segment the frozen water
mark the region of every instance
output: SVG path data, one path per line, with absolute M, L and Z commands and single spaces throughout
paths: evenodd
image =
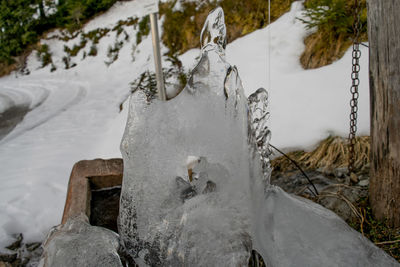
M 44 252 L 41 260 L 39 264 L 40 267 L 51 266 L 67 267 L 74 266 L 98 266 L 117 267 L 122 266 L 118 253 L 119 243 L 119 239 L 117 234 L 107 229 L 90 225 L 86 216 L 82 215 L 70 219 L 63 225 L 59 226 L 51 231 L 47 239 L 44 244 Z
M 154 266 L 247 266 L 252 249 L 257 249 L 269 266 L 398 266 L 395 261 L 347 225 L 333 213 L 313 203 L 288 195 L 278 188 L 270 185 L 268 180 L 270 173 L 268 144 L 270 136 L 267 121 L 269 115 L 267 102 L 268 96 L 264 89 L 259 89 L 247 100 L 236 68 L 225 61 L 226 32 L 222 9 L 218 8 L 211 12 L 202 31 L 201 42 L 201 57 L 183 91 L 174 98 L 164 103 L 156 99 L 149 103 L 141 90 L 131 95 L 128 119 L 121 145 L 121 149 L 124 160 L 124 176 L 120 205 L 119 232 L 127 250 L 140 264 Z
M 270 156 L 272 153 L 269 144 L 271 137 L 271 132 L 268 127 L 269 119 L 270 114 L 268 104 L 268 93 L 264 88 L 260 88 L 248 97 L 248 103 L 250 116 L 249 117 L 249 122 L 251 127 L 251 131 L 255 138 L 255 142 L 259 151 L 262 163 L 264 177 L 266 181 L 266 184 L 269 184 L 269 180 L 272 170 L 270 164 Z
M 308 200 L 288 194 L 278 187 L 271 186 L 266 190 L 265 199 L 258 209 L 255 221 L 256 232 L 253 241 L 254 247 L 262 256 L 267 266 L 355 266 L 359 267 L 372 266 L 399 266 L 399 263 L 373 244 L 367 239 L 350 227 L 334 213 Z
M 139 91 L 131 96 L 129 116 L 121 146 L 124 162 L 124 178 L 121 197 L 120 218 L 120 233 L 129 252 L 151 265 L 220 266 L 238 266 L 246 265 L 251 251 L 250 224 L 251 188 L 254 183 L 250 181 L 253 160 L 249 160 L 247 109 L 247 102 L 236 69 L 227 63 L 224 56 L 225 34 L 222 9 L 218 8 L 211 13 L 202 32 L 206 39 L 202 38 L 202 54 L 198 64 L 192 72 L 187 86 L 178 96 L 166 102 L 155 100 L 150 104 L 146 103 L 144 94 Z M 190 181 L 188 167 L 192 168 L 192 181 Z M 216 18 L 215 24 L 209 18 Z

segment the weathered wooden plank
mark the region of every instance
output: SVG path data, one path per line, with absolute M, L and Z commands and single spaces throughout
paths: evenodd
M 380 219 L 387 219 L 390 224 L 394 226 L 400 226 L 400 0 L 368 0 L 368 27 L 370 54 L 370 88 L 371 110 L 371 166 L 370 199 L 373 211 L 376 217 Z

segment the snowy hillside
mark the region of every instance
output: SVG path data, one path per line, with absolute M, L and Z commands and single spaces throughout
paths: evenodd
M 64 69 L 64 45 L 71 46 L 80 42 L 80 35 L 66 43 L 58 39 L 42 40 L 43 44 L 48 44 L 53 55 L 53 62 L 57 70 L 50 73 L 50 65 L 42 70 L 34 52 L 29 58 L 28 64 L 31 74 L 26 76 L 12 75 L 0 79 L 0 113 L 14 104 L 31 108 L 21 123 L 0 141 L 0 248 L 9 242 L 11 234 L 24 232 L 26 242 L 42 240 L 52 225 L 60 224 L 70 171 L 75 162 L 84 159 L 120 157 L 119 145 L 126 122 L 127 109 L 120 110 L 120 106 L 130 94 L 130 83 L 144 71 L 154 69 L 151 42 L 151 36 L 144 37 L 142 42 L 134 49 L 136 28 L 124 25 L 123 30 L 129 35 L 128 39 L 111 30 L 97 45 L 97 57 L 84 57 L 84 53 L 89 53 L 90 43 L 73 58 L 76 67 Z M 294 2 L 291 11 L 269 26 L 237 40 L 227 46 L 227 58 L 230 63 L 237 66 L 247 95 L 262 86 L 270 91 L 272 144 L 280 148 L 309 148 L 330 134 L 347 136 L 350 93 L 351 54 L 349 50 L 343 58 L 329 66 L 314 70 L 302 70 L 298 59 L 304 47 L 303 39 L 307 32 L 297 17 L 301 16 L 302 3 Z M 140 15 L 144 0 L 127 2 L 119 2 L 106 13 L 87 24 L 83 32 L 88 32 L 101 27 L 113 27 L 121 20 Z M 369 133 L 368 51 L 363 46 L 361 64 L 361 82 L 359 106 L 359 134 Z M 117 60 L 112 65 L 106 66 L 108 47 L 123 41 Z M 194 65 L 200 50 L 191 50 L 180 57 L 185 67 L 191 69 Z

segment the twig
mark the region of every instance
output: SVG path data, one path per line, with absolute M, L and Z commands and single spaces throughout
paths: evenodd
M 271 144 L 268 145 L 273 148 L 280 153 L 291 162 L 297 167 L 306 178 L 308 181 L 312 186 L 315 191 L 315 193 L 311 190 L 310 190 L 316 198 L 319 194 L 319 193 L 315 186 L 311 180 L 298 164 L 287 155 Z
M 378 242 L 374 243 L 377 245 L 381 245 L 394 244 L 400 242 L 400 238 L 399 240 L 388 241 Z
M 360 207 L 359 211 L 360 209 L 360 214 L 362 215 L 360 225 L 361 232 L 364 237 L 363 224 L 365 220 L 365 214 L 362 209 Z

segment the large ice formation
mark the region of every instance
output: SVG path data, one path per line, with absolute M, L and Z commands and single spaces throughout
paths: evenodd
M 178 96 L 166 102 L 155 100 L 151 104 L 146 103 L 144 94 L 139 91 L 131 96 L 129 116 L 121 146 L 124 160 L 124 177 L 120 205 L 120 234 L 127 248 L 137 259 L 152 265 L 162 264 L 167 265 L 229 266 L 246 265 L 251 251 L 250 223 L 251 219 L 251 188 L 256 181 L 251 181 L 254 160 L 249 158 L 247 104 L 236 68 L 227 63 L 224 56 L 226 42 L 224 18 L 222 9 L 218 8 L 210 13 L 202 32 L 202 53 L 199 62 L 192 72 L 188 84 Z M 193 168 L 187 166 L 187 160 L 190 156 L 199 159 Z
M 44 244 L 44 251 L 39 266 L 44 267 L 58 266 L 58 267 L 85 266 L 123 267 L 118 253 L 119 245 L 119 240 L 118 235 L 110 230 L 101 227 L 91 226 L 87 217 L 83 214 L 70 219 L 64 225 L 60 225 L 52 230 Z
M 128 120 L 121 145 L 124 162 L 124 174 L 120 204 L 119 232 L 126 249 L 139 265 L 162 266 L 247 266 L 252 249 L 256 249 L 261 254 L 268 266 L 398 266 L 395 261 L 347 225 L 333 213 L 315 204 L 284 193 L 281 189 L 269 185 L 270 168 L 268 158 L 269 131 L 265 123 L 269 115 L 265 105 L 267 97 L 266 91 L 261 89 L 251 96 L 248 103 L 244 95 L 237 69 L 225 61 L 226 32 L 222 8 L 217 8 L 209 14 L 201 34 L 201 56 L 197 65 L 193 70 L 187 86 L 174 99 L 164 102 L 155 99 L 149 104 L 143 91 L 137 91 L 131 96 Z

